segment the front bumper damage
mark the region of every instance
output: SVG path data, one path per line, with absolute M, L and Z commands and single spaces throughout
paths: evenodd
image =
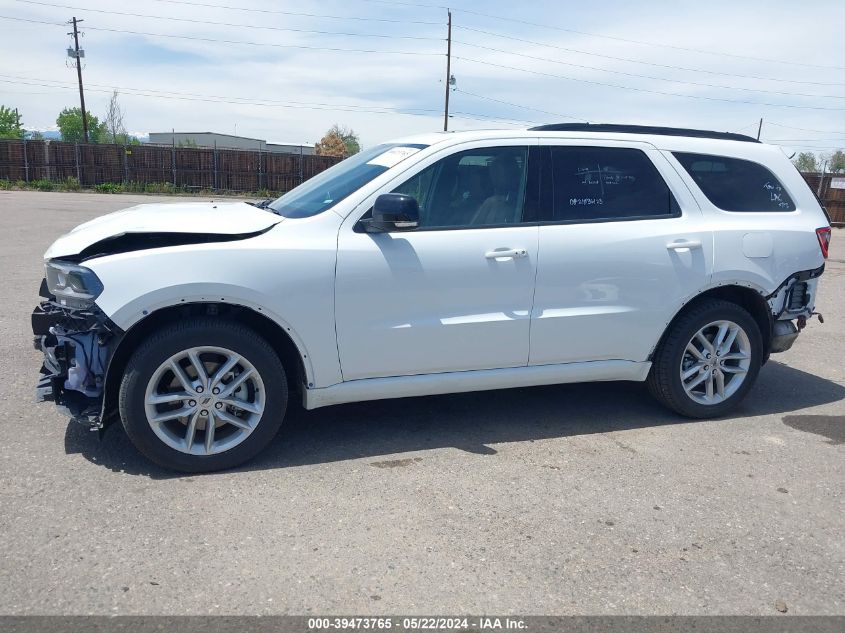
M 36 402 L 51 401 L 61 408 L 74 420 L 93 430 L 103 429 L 103 397 L 108 365 L 118 342 L 123 333 L 95 306 L 85 309 L 75 309 L 60 305 L 46 292 L 46 284 L 42 284 L 41 295 L 46 299 L 32 313 L 32 326 L 35 348 L 43 353 L 44 357 L 36 392 Z

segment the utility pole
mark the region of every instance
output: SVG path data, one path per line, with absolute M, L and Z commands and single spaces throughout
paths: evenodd
M 87 114 L 85 106 L 81 66 L 81 59 L 78 36 L 78 31 L 77 24 L 82 21 L 73 16 L 72 20 L 73 32 L 67 35 L 73 35 L 74 41 L 74 55 L 76 63 L 80 98 L 83 132 L 83 141 L 87 144 L 89 139 L 88 132 Z
M 449 109 L 449 103 L 451 82 L 451 71 L 450 67 L 451 63 L 451 43 L 452 19 L 451 10 L 447 8 L 448 19 L 447 42 L 447 59 L 446 70 L 445 93 L 444 124 L 444 131 L 448 131 Z
M 759 124 L 758 127 L 757 137 L 756 137 L 758 141 L 760 140 L 762 127 L 763 122 L 763 118 L 760 118 Z
M 826 169 L 828 164 L 828 160 L 825 160 L 822 167 L 819 183 L 816 195 L 818 199 L 821 199 L 823 188 L 824 180 L 826 173 Z

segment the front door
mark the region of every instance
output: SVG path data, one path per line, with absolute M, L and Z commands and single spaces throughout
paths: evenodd
M 362 233 L 356 221 L 367 214 L 357 211 L 344 223 L 339 233 L 336 284 L 336 316 L 338 349 L 344 380 L 523 366 L 528 364 L 529 328 L 537 260 L 538 226 L 525 222 L 526 197 L 536 204 L 536 177 L 529 177 L 529 147 L 506 140 L 485 148 L 478 143 L 423 161 L 414 174 L 388 186 L 381 193 L 392 191 L 415 196 L 420 206 L 420 226 L 417 230 L 388 233 Z

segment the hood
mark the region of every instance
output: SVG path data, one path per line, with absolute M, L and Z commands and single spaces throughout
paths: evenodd
M 196 243 L 242 239 L 262 233 L 282 221 L 281 217 L 267 210 L 258 208 L 243 202 L 188 202 L 184 203 L 150 204 L 139 205 L 99 217 L 78 226 L 54 242 L 45 253 L 45 259 L 82 256 L 86 258 L 115 252 L 189 243 Z

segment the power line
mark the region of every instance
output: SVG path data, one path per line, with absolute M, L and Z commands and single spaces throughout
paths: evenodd
M 842 141 L 842 146 L 845 146 L 845 139 L 768 139 L 768 142 L 781 144 L 806 143 L 833 143 L 838 141 Z M 815 145 L 803 145 L 801 146 L 811 147 Z
M 462 112 L 455 112 L 449 117 L 457 116 L 460 118 L 473 118 L 480 117 L 476 120 L 484 120 L 505 122 L 509 122 L 513 124 L 537 124 L 538 122 L 534 120 L 521 119 L 508 117 L 499 117 L 488 115 L 477 114 Z
M 529 110 L 562 118 L 571 119 L 578 121 L 586 121 L 585 117 L 577 117 L 558 113 L 518 104 L 481 95 L 476 94 L 460 89 L 455 88 L 456 92 L 480 99 L 506 105 L 520 109 Z
M 344 20 L 368 21 L 388 23 L 398 23 L 424 25 L 438 26 L 442 26 L 442 22 L 437 22 L 413 20 L 404 20 L 357 16 L 343 16 L 286 11 L 275 9 L 261 9 L 223 5 L 208 3 L 194 2 L 186 0 L 153 0 L 157 2 L 207 8 L 213 8 L 238 11 L 267 14 L 277 14 L 304 17 Z
M 411 51 L 402 51 L 330 47 L 256 42 L 241 40 L 231 40 L 150 32 L 87 26 L 87 30 L 127 34 L 174 39 L 255 46 L 289 49 L 319 50 L 324 51 L 405 55 L 412 56 L 442 56 L 442 53 Z M 0 19 L 4 19 L 51 25 L 61 25 L 57 23 L 21 18 L 0 15 Z
M 749 128 L 758 126 L 758 121 L 757 123 L 756 121 L 752 123 L 737 129 L 733 130 L 733 133 L 740 133 Z
M 697 53 L 796 66 L 838 70 L 845 70 L 845 67 L 811 64 L 793 61 L 740 55 L 718 51 L 712 51 L 625 38 L 576 30 L 514 18 L 510 18 L 466 9 L 454 9 L 466 14 L 565 32 L 643 45 L 680 50 Z M 438 22 L 355 16 L 343 16 L 287 11 L 275 9 L 260 9 L 181 0 L 154 0 L 154 2 L 266 14 L 276 14 L 326 19 L 368 21 L 438 26 L 443 24 Z M 420 3 L 392 2 L 392 4 L 442 9 L 446 9 L 446 5 L 425 5 Z M 386 0 L 380 0 L 386 4 Z
M 194 93 L 176 93 L 152 90 L 113 86 L 98 88 L 91 86 L 105 86 L 102 84 L 89 84 L 87 90 L 90 91 L 108 94 L 117 89 L 127 96 L 143 97 L 236 105 L 246 105 L 264 107 L 297 108 L 357 113 L 394 114 L 409 116 L 436 116 L 441 110 L 417 108 L 392 108 L 384 106 L 362 106 L 347 104 L 324 104 L 299 102 L 289 103 L 265 100 L 261 101 L 251 101 L 243 98 L 231 99 L 208 95 L 204 98 L 191 96 Z M 455 112 L 450 114 L 450 118 L 457 118 L 480 121 L 497 121 L 512 124 L 536 124 L 537 121 L 504 117 L 499 117 L 473 112 Z M 0 79 L 0 83 L 12 83 L 18 85 L 38 86 L 63 91 L 72 91 L 71 86 L 53 85 L 59 83 L 70 83 L 57 80 L 23 81 L 19 78 L 13 79 Z M 10 75 L 0 75 L 5 78 Z
M 449 7 L 444 5 L 434 5 L 421 3 L 400 1 L 398 0 L 357 0 L 360 2 L 364 2 L 397 6 L 405 7 L 426 8 L 430 9 L 449 10 Z
M 526 54 L 455 40 L 455 43 L 482 49 L 535 60 L 554 63 L 578 68 L 610 73 L 632 77 L 671 82 L 719 89 L 734 90 L 789 96 L 825 99 L 845 99 L 845 95 L 825 95 L 776 91 L 761 89 L 728 86 L 646 75 L 579 64 Z
M 588 32 L 514 18 L 510 18 L 466 9 L 455 9 L 453 10 L 467 14 L 531 26 L 593 37 L 642 45 L 679 50 L 696 53 L 735 58 L 761 62 L 834 70 L 845 70 L 845 67 L 811 64 L 793 61 L 741 55 L 719 51 L 713 51 L 638 40 Z
M 343 111 L 362 111 L 374 113 L 437 113 L 441 111 L 435 109 L 413 108 L 396 108 L 385 106 L 368 106 L 353 104 L 335 104 L 320 102 L 286 102 L 264 99 L 257 99 L 193 93 L 184 93 L 151 89 L 88 83 L 88 90 L 97 92 L 110 93 L 114 90 L 118 90 L 129 96 L 141 96 L 190 101 L 197 101 L 213 103 L 223 103 L 235 105 L 248 105 L 291 108 L 307 108 Z M 0 75 L 9 79 L 0 79 L 0 82 L 54 88 L 62 90 L 70 90 L 69 86 L 53 84 L 68 84 L 72 82 L 35 78 L 19 77 L 11 75 Z
M 151 15 L 147 14 L 81 7 L 30 0 L 14 0 L 22 3 L 40 6 L 87 11 L 104 14 L 179 22 L 261 30 L 315 34 L 320 35 L 437 41 L 442 41 L 442 38 L 422 36 L 362 33 L 269 26 Z M 454 25 L 455 28 L 521 42 L 533 44 L 586 55 L 683 71 L 697 72 L 748 79 L 826 86 L 845 86 L 841 83 L 812 82 L 801 80 L 788 80 L 748 75 L 743 75 L 668 65 L 594 53 L 515 37 L 475 28 Z M 845 96 L 813 95 L 748 88 L 737 88 L 643 75 L 577 64 L 522 54 L 468 42 L 455 42 L 469 46 L 544 61 L 599 71 L 671 82 L 730 89 L 796 96 L 828 98 L 845 98 Z M 358 0 L 363 1 L 383 2 L 386 0 Z M 430 6 L 411 3 L 407 6 Z
M 263 30 L 303 33 L 325 35 L 359 37 L 369 37 L 389 39 L 403 39 L 437 41 L 442 41 L 443 38 L 403 35 L 393 35 L 329 31 L 269 26 L 211 21 L 192 18 L 180 18 L 145 14 L 79 7 L 28 0 L 14 0 L 22 3 L 41 6 L 84 11 L 128 17 L 138 17 L 148 19 L 164 20 L 170 22 L 184 22 L 194 24 L 201 24 Z
M 790 143 L 784 144 L 788 147 L 800 149 L 819 150 L 840 150 L 845 149 L 845 143 L 839 145 L 829 146 L 803 145 L 798 145 Z M 771 140 L 766 142 L 780 144 L 779 142 Z
M 352 111 L 359 109 L 369 111 L 382 110 L 386 113 L 394 111 L 412 113 L 436 113 L 441 111 L 431 108 L 394 108 L 386 106 L 368 106 L 356 104 L 335 104 L 323 102 L 279 101 L 267 99 L 256 99 L 248 97 L 237 97 L 187 92 L 167 91 L 145 88 L 118 86 L 88 82 L 88 89 L 100 88 L 97 92 L 111 93 L 114 89 L 131 96 L 160 96 L 164 98 L 182 98 L 192 97 L 196 100 L 247 105 L 259 105 L 298 108 L 314 107 L 324 109 L 343 108 Z M 0 83 L 21 83 L 25 85 L 37 85 L 64 90 L 71 90 L 70 86 L 50 85 L 43 83 L 58 84 L 71 84 L 67 81 L 5 74 L 0 74 Z M 454 91 L 473 97 L 522 109 L 530 110 L 558 117 L 583 121 L 584 117 L 576 117 L 522 105 L 476 94 L 456 88 Z M 494 117 L 477 113 L 462 113 L 477 117 L 494 118 L 532 123 L 536 121 Z
M 396 108 L 385 106 L 367 106 L 348 104 L 337 104 L 306 102 L 284 102 L 269 100 L 255 100 L 244 98 L 234 98 L 192 93 L 179 93 L 140 88 L 124 87 L 89 83 L 87 89 L 94 92 L 107 93 L 117 90 L 128 96 L 147 97 L 151 98 L 235 105 L 243 105 L 300 109 L 301 108 L 330 111 L 349 112 L 354 113 L 397 114 L 409 116 L 435 116 L 441 110 L 420 108 Z M 11 83 L 19 85 L 39 86 L 64 91 L 73 90 L 69 86 L 55 85 L 71 83 L 65 81 L 18 77 L 10 75 L 0 75 L 0 77 L 11 77 L 11 79 L 0 79 L 0 83 Z M 471 112 L 459 112 L 460 117 L 480 121 L 517 121 L 521 123 L 536 123 L 535 121 L 493 116 Z
M 798 127 L 781 124 L 775 122 L 767 121 L 768 124 L 783 128 L 795 130 L 813 132 L 825 134 L 841 134 L 845 135 L 845 132 L 839 131 L 821 130 Z
M 772 141 L 779 142 L 824 142 L 845 141 L 845 138 L 830 138 L 828 139 L 771 139 Z
M 613 60 L 667 69 L 701 73 L 713 75 L 767 81 L 773 81 L 781 83 L 792 83 L 810 85 L 816 85 L 830 87 L 845 86 L 845 83 L 838 83 L 820 82 L 740 74 L 696 68 L 651 62 L 624 57 L 615 56 L 572 48 L 508 35 L 491 31 L 456 24 L 453 28 L 470 32 L 551 48 L 567 52 Z
M 721 102 L 746 104 L 750 105 L 831 111 L 843 111 L 845 108 L 830 108 L 818 106 L 773 103 L 732 99 L 701 95 L 683 94 L 609 83 L 579 78 L 516 67 L 459 56 L 452 56 L 456 59 L 484 65 L 542 76 L 614 88 L 661 95 Z

